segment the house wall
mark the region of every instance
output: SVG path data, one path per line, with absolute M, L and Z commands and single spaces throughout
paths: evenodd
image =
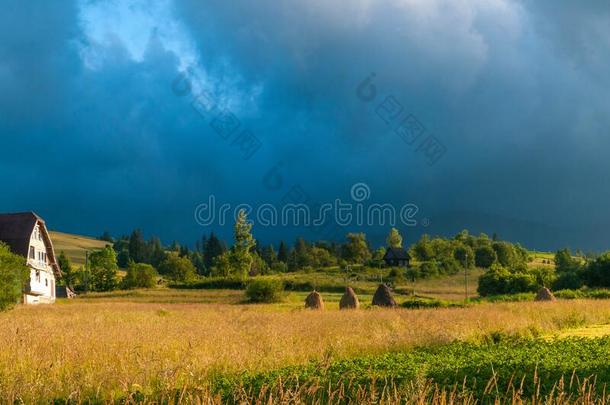
M 55 301 L 55 277 L 50 263 L 47 248 L 38 224 L 32 233 L 30 240 L 30 246 L 28 250 L 28 257 L 27 264 L 30 268 L 30 291 L 24 297 L 24 303 L 28 304 L 47 303 L 51 303 Z

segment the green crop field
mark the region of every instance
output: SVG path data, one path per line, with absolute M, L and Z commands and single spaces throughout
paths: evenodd
M 283 390 L 295 390 L 297 385 L 312 385 L 316 387 L 343 387 L 342 400 L 358 402 L 362 386 L 369 391 L 383 392 L 389 387 L 413 387 L 416 381 L 433 381 L 436 389 L 452 392 L 459 386 L 459 396 L 475 398 L 482 403 L 503 399 L 544 397 L 553 393 L 569 397 L 604 395 L 606 386 L 610 381 L 610 367 L 606 364 L 610 353 L 610 337 L 590 339 L 503 339 L 498 335 L 483 343 L 472 343 L 458 342 L 445 345 L 420 348 L 414 350 L 391 352 L 381 355 L 357 357 L 325 363 L 316 362 L 305 366 L 291 367 L 265 372 L 234 376 L 235 381 L 219 380 L 216 389 L 223 392 L 225 400 L 231 400 L 234 395 L 234 387 L 239 386 L 260 396 L 261 390 L 278 390 L 277 384 L 281 384 Z M 317 400 L 329 400 L 329 394 L 323 388 L 311 396 Z

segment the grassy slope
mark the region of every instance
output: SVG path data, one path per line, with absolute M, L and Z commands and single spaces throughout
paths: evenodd
M 104 248 L 108 242 L 98 240 L 93 238 L 65 233 L 51 231 L 50 234 L 54 247 L 55 251 L 58 255 L 63 250 L 75 266 L 82 266 L 85 262 L 85 252 Z
M 418 295 L 449 300 L 463 300 L 466 291 L 465 286 L 465 278 L 463 272 L 458 274 L 429 279 L 419 280 L 414 283 L 408 283 L 405 285 L 400 286 L 412 290 Z M 468 296 L 471 298 L 478 296 L 477 290 L 479 277 L 484 273 L 484 270 L 477 268 L 468 271 Z

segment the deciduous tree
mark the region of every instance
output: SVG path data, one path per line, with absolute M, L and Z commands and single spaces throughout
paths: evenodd
M 345 260 L 351 263 L 363 264 L 367 260 L 371 258 L 371 254 L 366 240 L 366 235 L 363 233 L 347 233 L 347 242 L 343 246 L 342 251 L 342 255 Z
M 110 291 L 117 287 L 117 272 L 118 268 L 115 251 L 110 246 L 106 246 L 104 249 L 91 253 L 89 257 L 91 280 L 91 288 L 95 291 Z
M 388 247 L 395 248 L 402 248 L 402 241 L 403 241 L 402 237 L 399 232 L 396 228 L 392 228 L 389 233 L 386 239 L 386 243 Z

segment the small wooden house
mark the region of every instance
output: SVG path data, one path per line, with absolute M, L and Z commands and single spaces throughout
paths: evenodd
M 0 214 L 0 241 L 8 245 L 13 253 L 23 256 L 26 260 L 27 265 L 30 269 L 30 281 L 25 289 L 22 300 L 24 304 L 53 303 L 56 298 L 56 282 L 61 276 L 61 272 L 56 260 L 54 249 L 47 229 L 44 220 L 31 211 L 26 213 L 6 214 Z
M 407 250 L 403 248 L 398 248 L 388 247 L 383 257 L 383 259 L 387 266 L 398 267 L 408 267 L 410 260 L 410 256 Z

